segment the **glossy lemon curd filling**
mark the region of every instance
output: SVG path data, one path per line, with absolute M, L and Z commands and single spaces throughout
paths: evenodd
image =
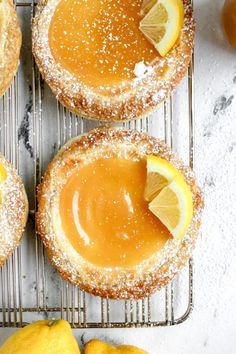
M 95 265 L 105 267 L 124 266 L 134 266 L 161 250 L 170 235 L 168 231 L 161 223 L 148 209 L 148 204 L 144 198 L 144 192 L 146 177 L 146 161 L 135 161 L 116 158 L 108 158 L 95 161 L 77 170 L 71 175 L 61 191 L 60 200 L 60 215 L 64 232 L 76 251 L 85 259 Z
M 4 182 L 6 180 L 7 176 L 7 172 L 5 168 L 1 162 L 0 164 L 0 184 Z
M 2 14 L 1 7 L 0 9 L 0 37 L 1 39 L 3 24 L 3 19 L 1 18 Z
M 5 168 L 1 162 L 0 165 L 0 186 L 1 188 L 1 184 L 4 183 L 5 179 L 6 181 L 7 176 L 7 172 Z M 2 202 L 2 192 L 0 189 L 0 206 Z
M 96 87 L 101 85 L 106 86 L 117 84 L 125 80 L 129 80 L 135 77 L 134 70 L 137 63 L 143 62 L 148 66 L 155 58 L 158 54 L 139 29 L 140 15 L 140 9 L 143 0 L 62 0 L 59 3 L 52 18 L 49 30 L 49 45 L 55 61 L 74 75 L 81 81 L 88 85 Z

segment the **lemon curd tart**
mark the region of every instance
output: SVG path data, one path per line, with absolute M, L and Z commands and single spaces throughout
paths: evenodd
M 23 184 L 12 165 L 11 165 L 0 152 L 0 266 L 2 266 L 20 242 L 26 224 L 28 213 L 28 203 Z
M 17 70 L 19 62 L 19 57 L 21 45 L 21 33 L 16 13 L 15 7 L 12 0 L 0 0 L 0 98 L 10 85 L 13 78 Z
M 48 251 L 49 257 L 64 278 L 84 290 L 96 295 L 117 299 L 142 298 L 165 286 L 186 263 L 193 251 L 199 228 L 202 205 L 201 193 L 196 185 L 192 171 L 183 165 L 163 142 L 146 134 L 119 128 L 102 127 L 69 141 L 59 152 L 49 165 L 38 191 L 38 199 L 37 228 Z M 191 192 L 193 207 L 193 215 L 186 234 L 179 239 L 174 238 L 169 230 L 151 210 L 149 202 L 145 200 L 145 190 L 147 175 L 147 159 L 149 155 L 160 157 L 176 167 Z
M 109 121 L 129 120 L 143 117 L 151 111 L 170 94 L 185 74 L 191 58 L 194 36 L 194 23 L 191 4 L 191 0 L 184 0 L 184 16 L 183 25 L 180 30 L 178 40 L 169 52 L 163 58 L 138 27 L 142 18 L 141 14 L 142 0 L 136 0 L 95 0 L 40 0 L 33 24 L 32 38 L 33 42 L 33 51 L 36 61 L 43 76 L 60 102 L 73 112 L 88 118 Z

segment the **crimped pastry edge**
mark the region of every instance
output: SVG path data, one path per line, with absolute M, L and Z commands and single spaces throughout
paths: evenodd
M 119 128 L 102 127 L 97 128 L 86 134 L 74 139 L 66 144 L 49 165 L 42 182 L 38 189 L 38 196 L 39 208 L 36 217 L 38 231 L 47 249 L 49 258 L 53 265 L 57 267 L 62 277 L 71 283 L 90 293 L 106 298 L 117 299 L 139 299 L 150 295 L 157 290 L 167 285 L 184 266 L 192 255 L 195 245 L 200 225 L 203 202 L 201 192 L 197 186 L 191 169 L 185 166 L 166 145 L 163 141 L 136 131 Z M 188 232 L 181 241 L 172 240 L 168 241 L 169 245 L 165 245 L 162 251 L 155 254 L 147 260 L 134 267 L 113 269 L 109 268 L 97 267 L 83 259 L 71 246 L 68 255 L 67 250 L 57 247 L 58 238 L 53 229 L 52 207 L 53 201 L 52 197 L 56 190 L 56 184 L 60 179 L 60 165 L 69 159 L 79 159 L 90 150 L 95 154 L 104 144 L 110 149 L 117 151 L 123 147 L 135 149 L 138 156 L 144 156 L 150 154 L 161 156 L 175 165 L 183 174 L 193 193 L 194 215 Z
M 6 180 L 6 186 L 2 185 L 2 192 L 6 191 L 5 202 L 7 204 L 0 205 L 0 208 L 5 208 L 5 212 L 9 215 L 10 222 L 6 226 L 9 231 L 7 240 L 5 239 L 3 234 L 1 238 L 1 231 L 0 234 L 0 268 L 10 256 L 13 252 L 16 247 L 20 244 L 23 233 L 27 222 L 28 216 L 28 201 L 24 186 L 17 172 L 10 162 L 6 159 L 2 153 L 0 153 L 0 163 L 6 168 L 8 176 L 8 180 Z M 7 195 L 10 196 L 8 199 Z
M 0 67 L 0 97 L 2 96 L 10 85 L 15 74 L 18 68 L 20 51 L 22 38 L 18 20 L 15 8 L 13 4 L 12 0 L 0 0 L 1 5 L 2 3 L 4 15 L 7 22 L 7 25 L 3 34 L 5 38 L 5 44 L 2 50 L 2 54 L 0 51 L 1 59 L 3 64 Z
M 185 75 L 190 62 L 194 43 L 194 39 L 195 25 L 193 17 L 192 5 L 190 0 L 184 0 L 185 15 L 183 27 L 180 34 L 179 41 L 165 57 L 160 59 L 159 65 L 155 67 L 154 72 L 144 78 L 131 81 L 131 83 L 111 89 L 107 96 L 82 84 L 71 74 L 55 62 L 50 50 L 48 40 L 48 29 L 50 24 L 50 20 L 56 6 L 61 0 L 40 0 L 33 23 L 32 34 L 33 51 L 36 62 L 43 77 L 50 87 L 58 100 L 67 108 L 76 114 L 89 119 L 109 122 L 114 121 L 124 121 L 142 118 L 154 111 L 159 104 L 165 100 L 178 85 Z

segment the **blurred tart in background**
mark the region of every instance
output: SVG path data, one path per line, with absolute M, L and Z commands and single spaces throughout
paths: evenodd
M 236 49 L 236 0 L 225 0 L 225 2 L 222 11 L 222 20 L 225 34 L 230 44 Z

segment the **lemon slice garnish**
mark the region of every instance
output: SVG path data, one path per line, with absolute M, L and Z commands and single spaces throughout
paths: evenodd
M 141 10 L 141 13 L 146 14 L 140 23 L 140 29 L 146 37 L 154 46 L 157 49 L 161 56 L 165 56 L 169 52 L 176 42 L 179 36 L 180 31 L 183 24 L 184 14 L 184 9 L 183 5 L 182 0 L 144 0 Z
M 176 174 L 180 173 L 179 172 L 175 167 L 166 160 L 162 158 L 155 156 L 151 155 L 147 155 L 147 176 L 145 192 L 145 200 L 149 201 L 153 200 L 160 191 L 162 189 L 166 186 L 171 182 L 172 182 Z
M 192 193 L 181 172 L 167 160 L 151 155 L 147 157 L 147 178 L 145 192 L 145 199 L 152 202 L 149 203 L 149 209 L 168 229 L 175 239 L 181 239 L 186 234 L 193 215 L 193 208 Z

